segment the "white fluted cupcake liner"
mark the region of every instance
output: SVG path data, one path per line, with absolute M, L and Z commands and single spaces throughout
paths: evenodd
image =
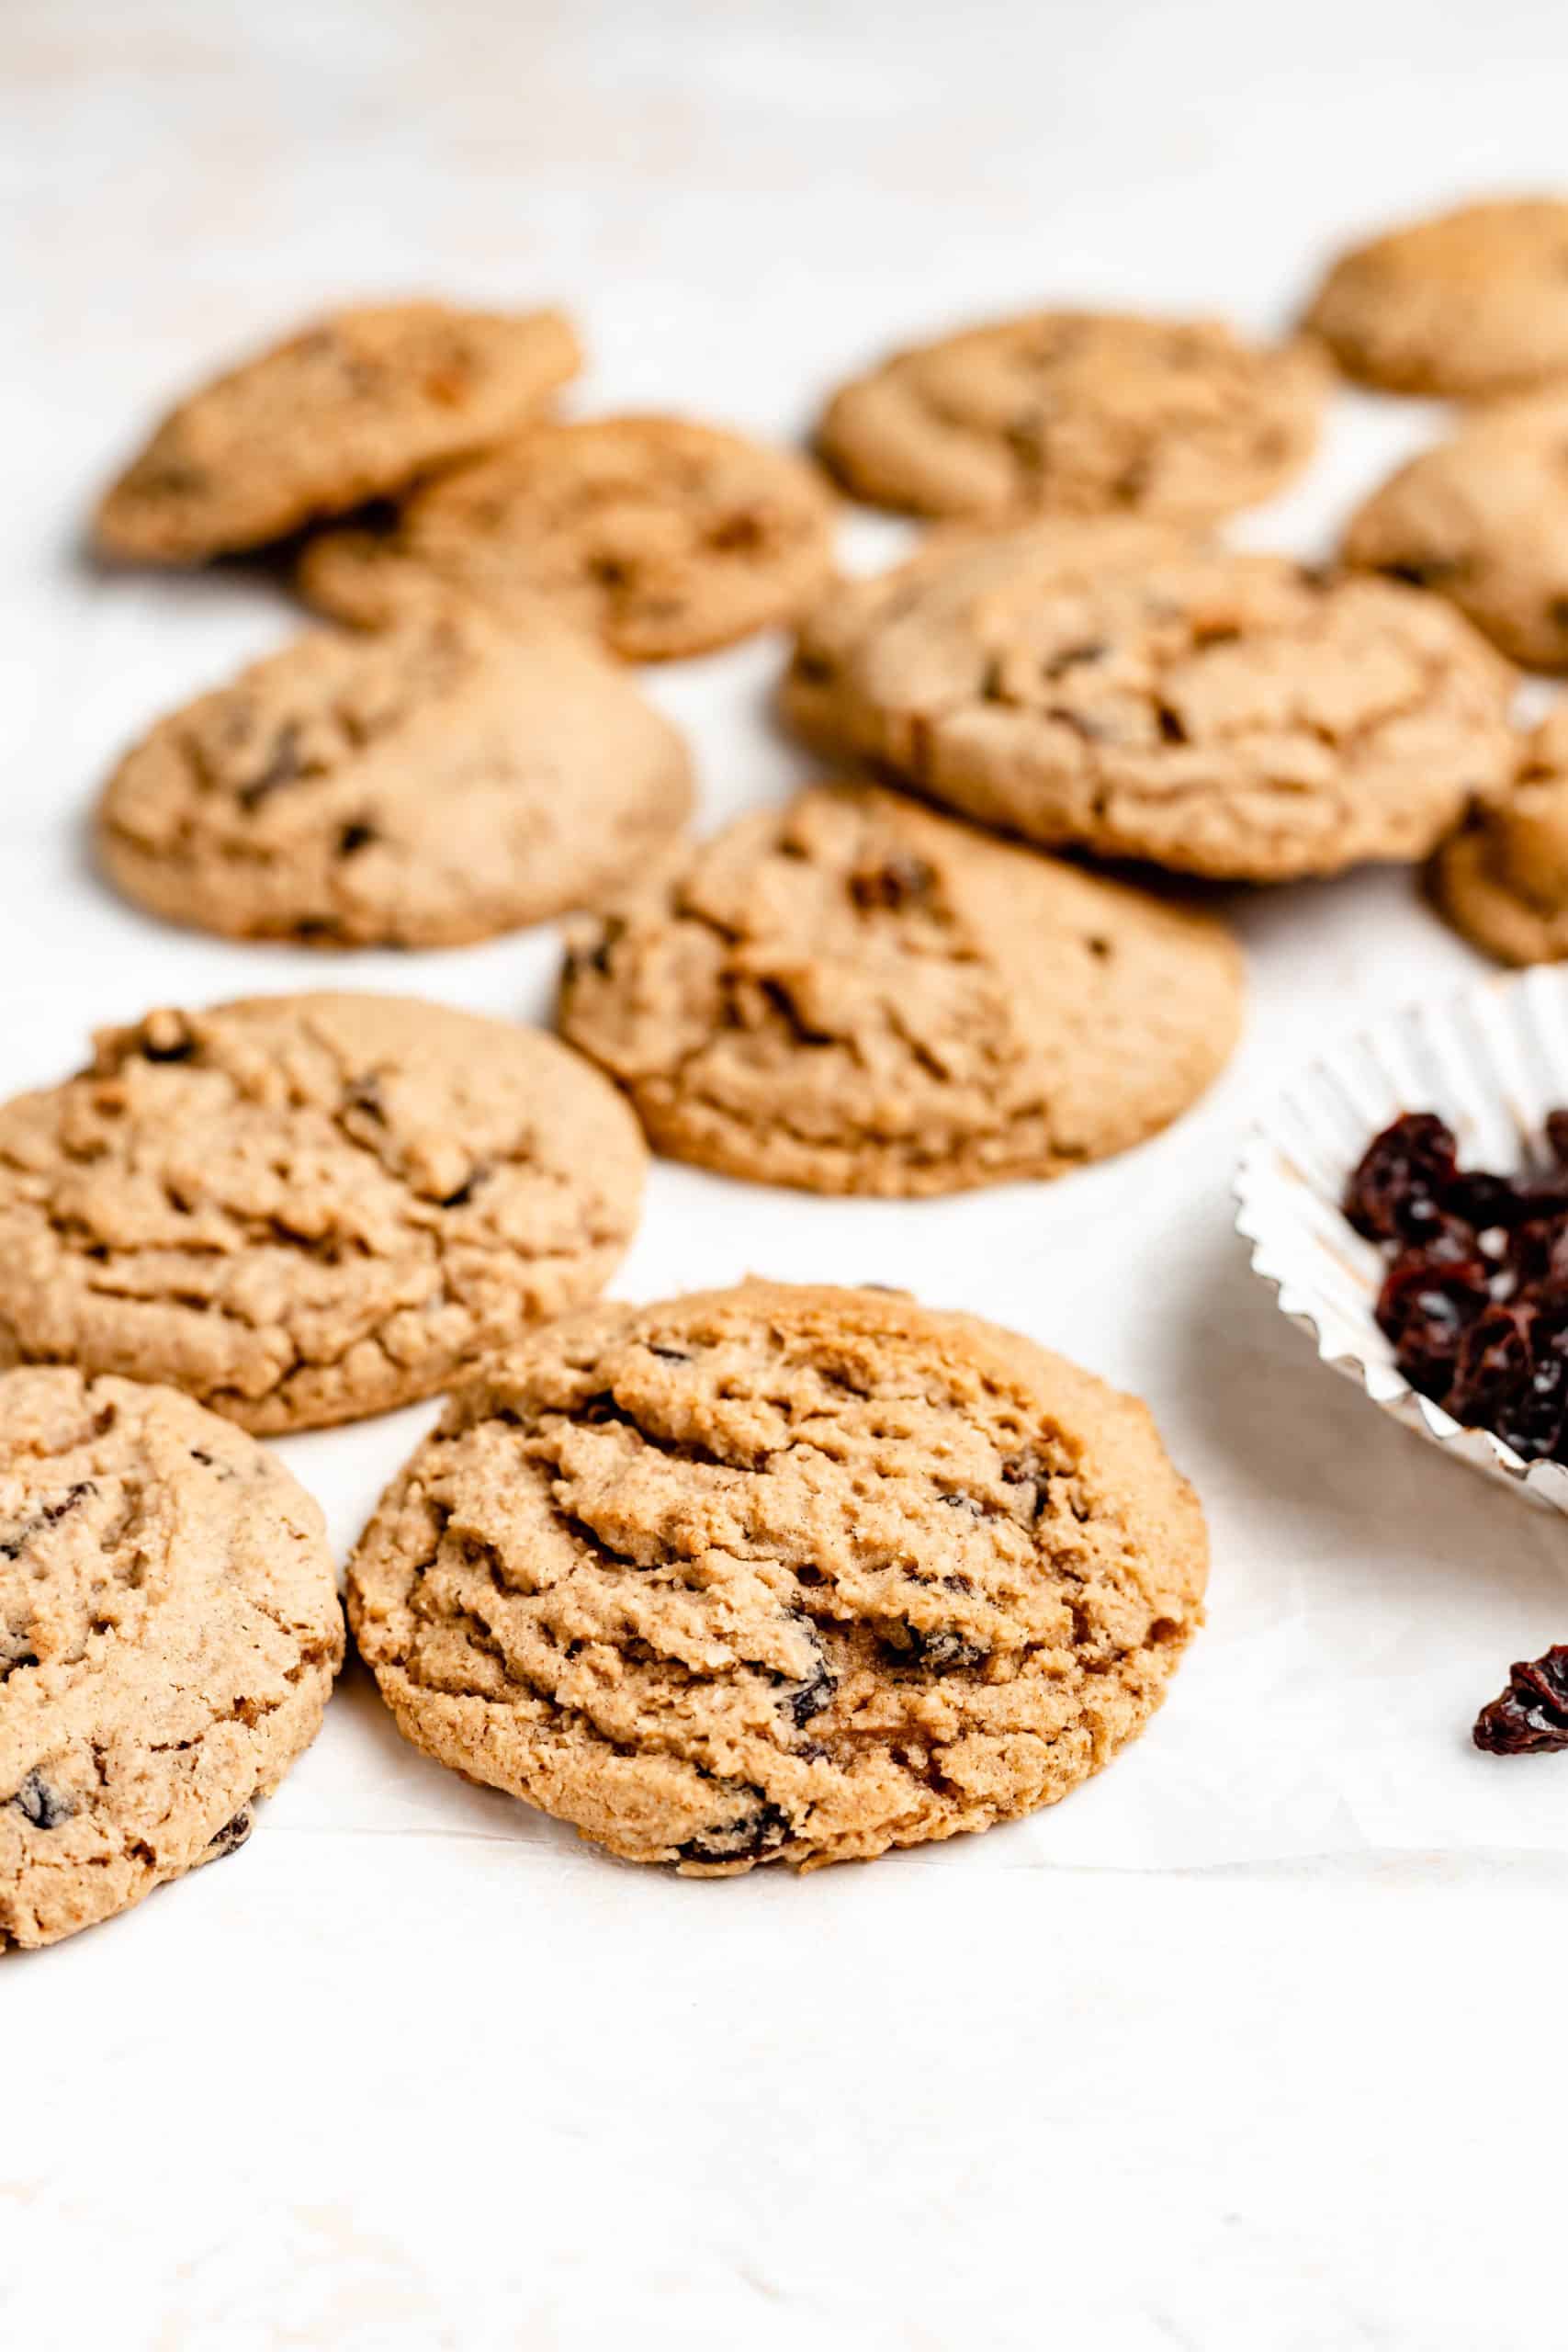
M 1469 1428 L 1410 1387 L 1374 1318 L 1375 1301 L 1387 1266 L 1382 1251 L 1356 1234 L 1339 1210 L 1346 1182 L 1373 1135 L 1404 1111 L 1435 1111 L 1453 1126 L 1463 1163 L 1508 1171 L 1542 1161 L 1544 1115 L 1568 1102 L 1568 967 L 1541 967 L 1389 1016 L 1309 1066 L 1258 1122 L 1247 1138 L 1235 1178 L 1236 1229 L 1251 1244 L 1253 1270 L 1274 1287 L 1282 1311 L 1314 1338 L 1323 1362 L 1359 1384 L 1377 1405 L 1449 1453 L 1549 1508 L 1568 1513 L 1568 1466 L 1551 1462 L 1527 1463 L 1491 1431 Z

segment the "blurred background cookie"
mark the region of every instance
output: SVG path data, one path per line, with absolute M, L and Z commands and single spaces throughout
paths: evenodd
M 1391 391 L 1468 398 L 1512 390 L 1568 374 L 1568 199 L 1536 198 L 1484 200 L 1396 228 L 1345 252 L 1330 267 L 1306 312 L 1304 324 L 1323 337 L 1348 376 Z
M 1568 956 L 1568 707 L 1559 707 L 1529 741 L 1515 790 L 1493 805 L 1481 808 L 1438 852 L 1431 871 L 1433 896 L 1453 924 L 1483 950 L 1513 966 L 1554 961 Z
M 1393 573 L 1447 596 L 1510 658 L 1525 667 L 1548 671 L 1568 669 L 1568 388 L 1559 388 L 1485 407 L 1466 418 L 1454 436 L 1407 462 L 1359 508 L 1347 528 L 1343 551 L 1348 563 Z
M 100 551 L 120 560 L 180 565 L 259 546 L 401 487 L 434 465 L 492 442 L 536 413 L 580 366 L 579 344 L 569 320 L 554 310 L 508 315 L 423 301 L 353 307 L 331 314 L 190 393 L 174 408 L 99 503 L 93 529 Z
M 440 591 L 458 592 L 503 619 L 544 603 L 627 660 L 660 660 L 702 652 L 795 616 L 823 583 L 831 563 L 834 502 L 821 475 L 795 453 L 675 417 L 633 415 L 536 427 L 420 489 L 384 529 L 327 534 L 305 550 L 299 579 L 307 601 L 344 619 L 377 625 Z
M 1032 512 L 1075 514 L 1126 512 L 1201 522 L 1273 495 L 1305 464 L 1315 445 L 1329 375 L 1320 350 L 1303 338 L 1279 346 L 1247 342 L 1224 322 L 1065 310 L 1046 311 L 968 330 L 898 352 L 833 394 L 818 426 L 818 446 L 847 489 L 872 503 L 933 516 L 1004 518 Z

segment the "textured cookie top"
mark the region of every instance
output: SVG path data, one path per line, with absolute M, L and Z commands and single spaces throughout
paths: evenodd
M 693 654 L 794 616 L 823 583 L 830 564 L 834 503 L 819 475 L 794 453 L 676 418 L 639 415 L 530 428 L 485 458 L 457 469 L 415 493 L 386 535 L 352 531 L 326 536 L 305 553 L 300 583 L 309 600 L 341 617 L 375 626 L 434 590 L 457 590 L 505 616 L 543 598 L 554 612 L 599 636 L 617 655 L 638 661 Z
M 137 1026 L 102 1032 L 88 1069 L 57 1088 L 23 1096 L 0 1108 L 0 1362 L 57 1361 L 174 1384 L 254 1430 L 274 1431 L 356 1418 L 437 1390 L 477 1351 L 513 1340 L 528 1323 L 593 1296 L 623 1253 L 636 1223 L 647 1156 L 633 1116 L 607 1081 L 557 1042 L 537 1033 L 404 998 L 327 994 L 254 999 L 200 1012 L 154 1012 Z
M 172 1390 L 60 1369 L 13 1371 L 0 1377 L 0 1947 L 45 1943 L 133 1904 L 160 1882 L 233 1849 L 249 1834 L 251 1800 L 271 1791 L 316 1731 L 343 1650 L 343 1618 L 321 1512 L 286 1469 L 254 1441 Z
M 1513 674 L 1444 601 L 1383 580 L 1326 578 L 1277 557 L 1224 552 L 1151 523 L 1037 523 L 994 534 L 942 533 L 908 563 L 874 579 L 840 583 L 806 618 L 784 693 L 785 710 L 818 741 L 886 763 L 940 801 L 1049 845 L 1068 842 L 1213 876 L 1270 880 L 1426 854 L 1475 795 L 1498 790 L 1510 774 L 1515 742 L 1506 719 Z
M 1526 742 L 1515 790 L 1495 804 L 1479 806 L 1439 852 L 1432 868 L 1434 896 L 1456 927 L 1484 951 L 1509 964 L 1523 965 L 1568 958 L 1568 706 L 1559 706 Z
M 1072 514 L 1132 512 L 1201 522 L 1269 496 L 1306 462 L 1314 446 L 1329 373 L 1319 348 L 1305 340 L 1274 347 L 1247 344 L 1224 323 L 1056 310 L 972 330 L 899 353 L 835 394 L 819 425 L 819 447 L 849 489 L 875 503 L 934 516 L 1002 518 L 1034 512 Z
M 636 868 L 690 809 L 689 764 L 678 732 L 637 695 L 622 672 L 560 624 L 536 622 L 519 633 L 455 608 L 372 634 L 312 632 L 161 721 L 110 777 L 97 813 L 98 851 L 107 871 L 129 895 L 172 919 L 237 935 L 283 937 L 327 945 L 439 945 L 477 939 L 583 904 Z
M 1568 669 L 1568 389 L 1557 389 L 1478 410 L 1451 439 L 1410 460 L 1360 506 L 1348 526 L 1343 553 L 1349 563 L 1389 572 L 1447 595 L 1513 661 L 1545 671 Z
M 1305 323 L 1326 341 L 1347 374 L 1391 390 L 1464 398 L 1515 389 L 1568 372 L 1568 199 L 1528 198 L 1479 203 L 1398 229 L 1348 251 L 1333 265 L 1311 305 Z
M 231 369 L 177 404 L 100 503 L 96 520 L 96 543 L 109 555 L 136 561 L 185 563 L 260 545 L 401 487 L 436 464 L 492 442 L 529 419 L 581 364 L 570 322 L 553 310 L 512 316 L 457 310 L 432 301 L 342 310 Z
M 562 1030 L 626 1087 L 656 1148 L 743 1176 L 842 1193 L 929 1193 L 1012 1177 L 1050 1175 L 1135 1142 L 1184 1110 L 1225 1061 L 1239 1027 L 1243 983 L 1240 954 L 1222 927 L 1026 849 L 994 841 L 884 790 L 842 786 L 805 791 L 787 808 L 748 815 L 582 929 L 562 984 Z
M 924 1311 L 902 1296 L 755 1283 L 646 1308 L 604 1308 L 557 1326 L 475 1379 L 382 1499 L 350 1567 L 349 1609 L 358 1645 L 405 1735 L 446 1763 L 543 1806 L 621 1856 L 717 1874 L 772 1860 L 810 1865 L 980 1828 L 1062 1797 L 1143 1727 L 1200 1617 L 1208 1552 L 1201 1513 L 1141 1406 L 1028 1342 L 965 1317 Z

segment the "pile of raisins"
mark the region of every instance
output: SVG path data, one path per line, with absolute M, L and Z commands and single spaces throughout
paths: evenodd
M 1396 1362 L 1413 1387 L 1447 1408 L 1463 1425 L 1488 1428 L 1524 1458 L 1568 1461 L 1568 1111 L 1554 1111 L 1545 1130 L 1553 1165 L 1543 1172 L 1508 1176 L 1460 1168 L 1455 1136 L 1443 1120 L 1428 1113 L 1405 1114 L 1376 1136 L 1348 1182 L 1344 1211 L 1358 1232 L 1383 1245 L 1391 1259 L 1376 1306 L 1377 1321 L 1393 1344 Z
M 1546 1137 L 1553 1165 L 1545 1172 L 1510 1177 L 1460 1168 L 1455 1136 L 1441 1119 L 1426 1112 L 1403 1115 L 1375 1137 L 1348 1183 L 1343 1209 L 1357 1231 L 1382 1245 L 1391 1259 L 1375 1309 L 1378 1323 L 1393 1345 L 1396 1363 L 1414 1388 L 1445 1407 L 1462 1424 L 1492 1430 L 1524 1458 L 1568 1461 L 1568 1111 L 1558 1110 L 1546 1119 Z M 1507 1688 L 1477 1716 L 1472 1735 L 1476 1747 L 1503 1755 L 1568 1747 L 1568 1645 L 1513 1668 Z

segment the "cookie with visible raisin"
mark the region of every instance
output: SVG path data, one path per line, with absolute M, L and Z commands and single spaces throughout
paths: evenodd
M 92 1060 L 76 1077 L 0 1105 L 0 1365 L 55 1362 L 174 1385 L 243 1426 L 265 1434 L 354 1419 L 437 1392 L 476 1355 L 514 1340 L 532 1323 L 595 1297 L 625 1250 L 637 1223 L 647 1157 L 634 1117 L 615 1089 L 582 1059 L 541 1033 L 407 998 L 326 993 L 252 999 L 201 1012 L 156 1011 L 136 1025 L 100 1032 Z
M 384 530 L 351 529 L 325 535 L 306 548 L 299 577 L 306 600 L 339 618 L 378 627 L 401 612 L 456 595 L 506 619 L 543 604 L 628 661 L 654 661 L 695 654 L 795 617 L 825 582 L 831 560 L 834 502 L 822 477 L 795 453 L 672 416 L 635 415 L 536 426 L 418 490 Z
M 782 809 L 753 812 L 677 857 L 577 932 L 561 985 L 561 1031 L 625 1088 L 656 1150 L 750 1179 L 840 1193 L 930 1195 L 1010 1179 L 1054 1176 L 1139 1142 L 1187 1109 L 1225 1063 L 1240 1027 L 1244 974 L 1237 946 L 1220 922 L 976 831 L 885 789 L 845 785 L 807 789 Z
M 405 1737 L 451 1769 L 538 1805 L 618 1856 L 717 1877 L 775 1862 L 806 1868 L 985 1828 L 1063 1798 L 1144 1729 L 1201 1619 L 1208 1546 L 1201 1511 L 1141 1405 L 1029 1341 L 963 1315 L 927 1311 L 899 1295 L 753 1282 L 643 1308 L 607 1306 L 565 1320 L 476 1374 L 381 1499 L 349 1567 L 348 1609 L 357 1644 Z
M 53 1368 L 0 1374 L 0 1949 L 45 1945 L 137 1904 L 157 1885 L 235 1850 L 250 1836 L 256 1803 L 270 1793 L 317 1733 L 344 1645 L 334 1569 L 320 1510 L 277 1459 L 243 1432 L 167 1387 Z
M 478 940 L 590 903 L 638 869 L 682 822 L 693 797 L 689 763 L 679 731 L 642 698 L 619 667 L 559 623 L 540 617 L 509 631 L 477 612 L 450 609 L 413 617 L 386 631 L 314 631 L 161 720 L 116 768 L 99 801 L 95 834 L 100 865 L 125 895 L 169 920 L 238 937 L 278 939 L 326 948 L 445 946 Z
M 877 762 L 961 814 L 1051 847 L 1066 845 L 1222 879 L 1276 881 L 1426 855 L 1472 800 L 1505 789 L 1517 749 L 1508 718 L 1515 673 L 1445 600 L 1382 578 L 1327 576 L 1276 556 L 1235 552 L 1149 522 L 1105 519 L 940 532 L 908 561 L 877 577 L 841 582 L 806 616 L 784 693 L 784 710 L 816 742 Z

